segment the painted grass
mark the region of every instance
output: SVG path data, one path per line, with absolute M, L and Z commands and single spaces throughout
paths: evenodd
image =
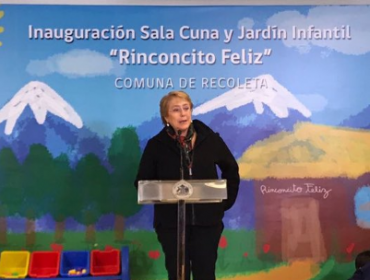
M 255 231 L 229 231 L 225 230 L 224 235 L 226 242 L 223 246 L 219 248 L 219 256 L 217 264 L 217 279 L 228 280 L 320 280 L 347 280 L 353 272 L 353 263 L 339 263 L 331 259 L 319 266 L 309 262 L 297 262 L 290 264 L 280 262 L 278 257 L 268 253 L 258 257 L 256 253 Z M 35 246 L 25 246 L 25 234 L 15 234 L 9 233 L 7 237 L 7 243 L 0 246 L 0 251 L 7 250 L 21 250 L 23 249 L 31 251 L 50 250 L 54 245 L 62 245 L 64 250 L 82 250 L 103 249 L 107 246 L 111 246 L 117 248 L 124 246 L 129 246 L 130 250 L 130 272 L 132 280 L 162 280 L 166 279 L 166 272 L 164 266 L 164 257 L 154 232 L 150 231 L 126 231 L 123 242 L 118 242 L 114 240 L 114 232 L 110 231 L 96 232 L 96 240 L 93 242 L 85 242 L 85 232 L 65 232 L 64 239 L 60 244 L 54 244 L 54 233 L 36 233 Z

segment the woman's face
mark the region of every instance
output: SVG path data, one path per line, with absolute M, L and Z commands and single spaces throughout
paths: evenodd
M 189 102 L 184 99 L 176 97 L 170 100 L 168 104 L 168 108 L 167 117 L 165 117 L 166 120 L 175 130 L 177 133 L 180 129 L 182 131 L 181 135 L 186 136 L 187 132 L 192 120 L 191 117 L 191 106 Z

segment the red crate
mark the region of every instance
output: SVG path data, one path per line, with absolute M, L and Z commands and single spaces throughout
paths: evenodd
M 91 250 L 90 271 L 91 275 L 95 276 L 110 275 L 116 275 L 120 273 L 120 251 L 116 249 L 112 249 L 108 250 Z
M 28 275 L 33 278 L 44 278 L 55 277 L 59 274 L 60 260 L 60 252 L 54 251 L 35 251 L 31 253 L 29 270 Z

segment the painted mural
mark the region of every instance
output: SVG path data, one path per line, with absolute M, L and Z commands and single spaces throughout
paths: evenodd
M 33 5 L 6 4 L 0 7 L 0 250 L 86 250 L 128 246 L 130 250 L 130 273 L 133 280 L 166 280 L 163 254 L 152 228 L 152 205 L 137 205 L 137 194 L 133 184 L 142 151 L 147 141 L 162 128 L 159 112 L 159 100 L 168 91 L 180 89 L 189 93 L 195 105 L 193 115 L 220 133 L 238 161 L 242 180 L 237 202 L 224 218 L 225 230 L 219 243 L 218 279 L 233 280 L 334 280 L 348 279 L 354 271 L 353 260 L 357 253 L 370 248 L 370 85 L 368 77 L 370 61 L 370 6 L 163 6 Z

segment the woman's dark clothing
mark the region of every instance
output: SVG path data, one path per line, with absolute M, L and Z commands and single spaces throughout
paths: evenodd
M 356 270 L 353 276 L 348 280 L 370 280 L 370 262 L 362 267 Z
M 239 180 L 238 166 L 233 156 L 219 134 L 214 132 L 202 122 L 194 120 L 193 123 L 196 134 L 196 140 L 193 151 L 192 179 L 218 179 L 216 164 L 221 169 L 221 178 L 227 180 L 227 192 L 228 198 L 222 203 L 188 204 L 186 216 L 187 218 L 187 224 L 198 225 L 217 225 L 221 222 L 224 215 L 224 211 L 232 207 L 236 199 L 239 186 Z M 137 177 L 136 186 L 138 180 L 178 180 L 181 178 L 180 171 L 180 149 L 176 140 L 169 136 L 164 127 L 161 132 L 149 140 L 142 156 Z M 156 204 L 154 214 L 154 227 L 177 227 L 177 204 Z M 189 171 L 184 164 L 184 180 L 189 179 Z
M 192 271 L 194 280 L 215 280 L 214 271 L 217 255 L 218 241 L 221 235 L 223 227 L 222 219 L 225 211 L 231 208 L 235 201 L 238 193 L 240 179 L 238 165 L 230 151 L 220 136 L 200 121 L 194 120 L 193 123 L 196 134 L 196 139 L 194 147 L 190 154 L 192 161 L 192 174 L 190 178 L 188 166 L 184 156 L 184 179 L 213 179 L 218 179 L 217 166 L 220 170 L 221 178 L 227 180 L 227 194 L 228 198 L 221 203 L 187 204 L 186 209 L 187 239 L 186 250 L 190 258 Z M 177 180 L 181 179 L 180 168 L 180 149 L 177 140 L 170 137 L 164 127 L 158 134 L 149 140 L 142 156 L 136 180 L 136 187 L 139 180 Z M 154 226 L 166 257 L 166 265 L 169 275 L 169 279 L 176 279 L 177 263 L 175 253 L 177 249 L 176 241 L 177 235 L 177 204 L 155 204 L 154 209 Z M 207 274 L 200 274 L 201 266 Z M 209 231 L 206 235 L 202 233 Z M 207 257 L 203 257 L 206 252 Z
M 194 280 L 216 280 L 215 274 L 217 257 L 217 251 L 220 237 L 223 230 L 223 225 L 222 223 L 216 226 L 188 226 L 186 229 L 186 238 L 185 245 L 186 243 L 185 266 L 185 279 L 190 280 L 190 270 L 192 273 Z M 165 264 L 169 276 L 169 280 L 177 280 L 177 228 L 163 228 L 161 227 L 156 229 L 158 239 L 162 246 L 163 251 L 165 255 Z

